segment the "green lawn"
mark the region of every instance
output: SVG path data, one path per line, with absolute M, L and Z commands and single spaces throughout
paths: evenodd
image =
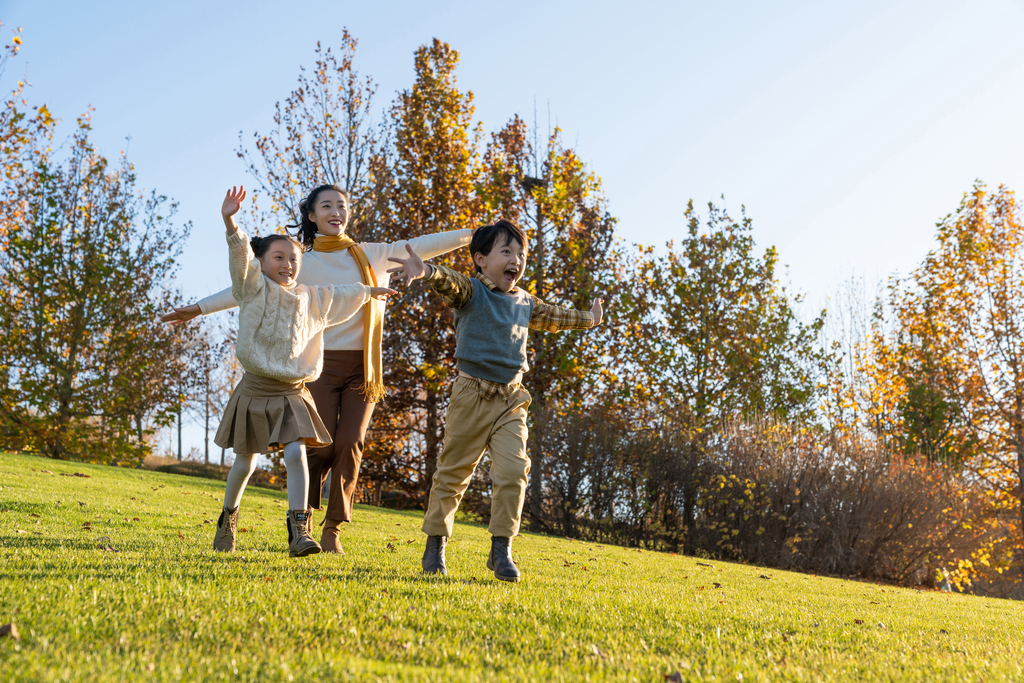
M 253 680 L 567 681 L 584 680 L 659 681 L 677 671 L 682 680 L 1024 681 L 1024 603 L 889 587 L 525 534 L 512 547 L 525 579 L 517 585 L 498 582 L 483 568 L 489 541 L 485 528 L 461 524 L 449 546 L 449 578 L 424 578 L 418 570 L 423 543 L 418 514 L 359 507 L 342 535 L 347 555 L 289 559 L 286 549 L 285 496 L 276 490 L 248 489 L 242 503 L 238 552 L 228 555 L 210 549 L 224 484 L 216 481 L 3 454 L 0 467 L 0 624 L 15 623 L 21 639 L 0 638 L 0 680 Z

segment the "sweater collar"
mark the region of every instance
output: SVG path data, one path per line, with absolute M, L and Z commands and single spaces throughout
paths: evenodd
M 475 273 L 475 277 L 490 290 L 493 291 L 497 289 L 497 285 L 481 272 Z M 517 291 L 517 287 L 514 287 L 506 293 L 512 294 Z

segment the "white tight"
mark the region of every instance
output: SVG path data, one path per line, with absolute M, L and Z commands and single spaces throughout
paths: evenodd
M 284 446 L 284 461 L 287 473 L 289 510 L 306 510 L 309 485 L 309 475 L 305 449 L 303 442 L 291 442 Z M 237 455 L 228 475 L 225 492 L 224 508 L 233 509 L 238 507 L 247 482 L 255 470 L 257 457 L 255 454 Z

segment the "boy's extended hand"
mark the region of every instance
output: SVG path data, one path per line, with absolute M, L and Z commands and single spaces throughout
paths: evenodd
M 396 290 L 383 287 L 370 287 L 370 297 L 375 299 L 382 300 L 388 299 L 389 297 L 398 293 Z
M 389 260 L 402 265 L 388 269 L 387 273 L 393 273 L 396 280 L 401 280 L 403 277 L 410 283 L 416 279 L 424 277 L 426 270 L 426 266 L 423 261 L 414 251 L 411 246 L 407 243 L 405 247 L 409 255 L 409 259 L 402 259 L 395 257 L 390 257 Z
M 599 298 L 595 300 L 591 310 L 594 320 L 594 326 L 598 325 L 602 322 L 603 316 L 603 310 L 602 306 L 603 302 L 603 299 Z
M 195 304 L 182 307 L 175 307 L 172 312 L 161 315 L 161 321 L 172 324 L 177 324 L 189 321 L 193 319 L 201 314 L 200 308 Z

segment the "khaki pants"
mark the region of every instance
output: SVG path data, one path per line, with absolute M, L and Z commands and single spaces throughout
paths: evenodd
M 514 537 L 519 530 L 530 462 L 526 454 L 527 430 L 526 417 L 531 398 L 526 389 L 520 388 L 505 401 L 499 394 L 487 401 L 480 395 L 479 384 L 474 378 L 458 377 L 455 382 L 446 418 L 444 446 L 435 472 L 422 530 L 429 536 L 451 536 L 454 516 L 485 449 L 489 450 L 491 458 L 492 501 L 489 531 L 493 536 Z
M 332 474 L 326 518 L 338 522 L 349 522 L 352 518 L 352 507 L 360 468 L 365 437 L 375 405 L 366 401 L 358 389 L 364 382 L 363 350 L 325 350 L 322 375 L 307 386 L 322 420 L 333 439 L 333 443 L 327 447 L 308 449 L 307 457 L 310 476 L 309 507 L 321 509 L 321 490 L 328 473 Z

